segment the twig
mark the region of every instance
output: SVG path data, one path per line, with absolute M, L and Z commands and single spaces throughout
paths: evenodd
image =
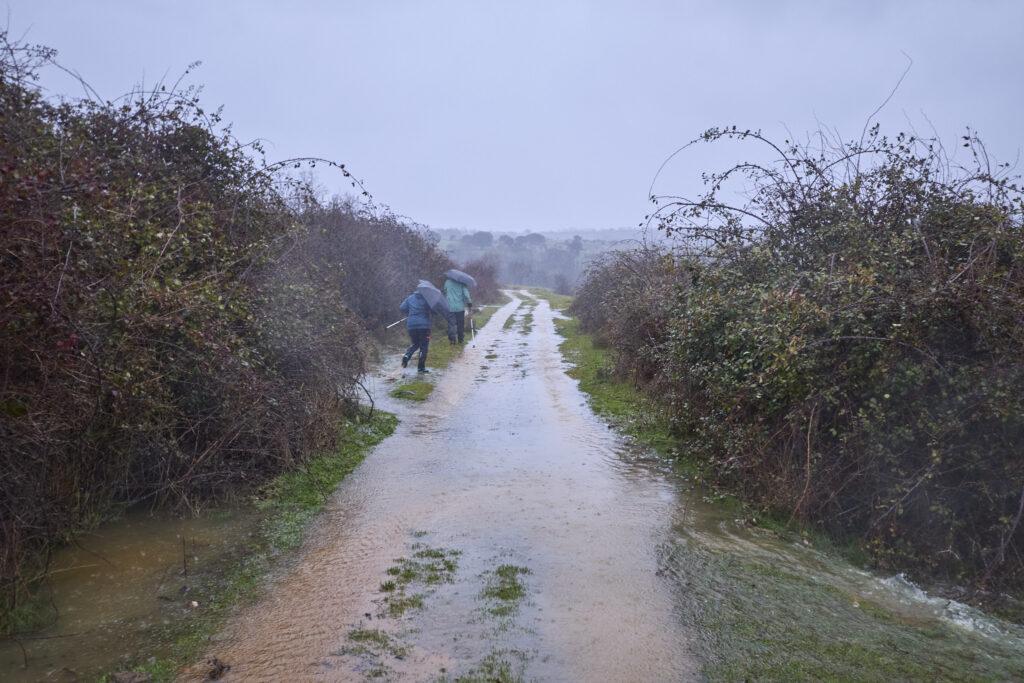
M 908 59 L 908 64 L 887 97 L 869 116 L 865 122 L 860 140 L 860 146 L 863 146 L 863 141 L 869 125 L 874 116 L 880 112 L 892 99 L 913 65 L 913 59 L 905 52 L 902 53 Z
M 82 545 L 78 538 L 73 540 L 74 545 L 83 551 L 101 560 L 114 569 L 115 565 L 113 563 L 103 556 L 96 552 L 89 549 Z
M 61 272 L 54 295 L 51 301 L 51 306 L 55 305 L 60 293 L 64 276 L 67 270 L 73 245 L 73 240 L 69 245 L 64 263 L 62 267 Z M 77 207 L 74 208 L 77 215 Z
M 27 651 L 19 638 L 9 634 L 2 634 L 3 638 L 13 641 L 20 649 L 22 654 L 23 661 L 22 668 L 27 670 L 28 664 Z
M 182 187 L 178 186 L 177 195 L 176 207 L 179 214 L 179 220 L 175 227 L 168 236 L 157 258 L 149 277 L 152 279 L 155 275 L 159 267 L 160 261 L 174 237 L 183 224 L 185 215 L 182 206 Z
M 811 437 L 814 417 L 818 404 L 817 402 L 812 406 L 812 410 L 810 415 L 806 439 L 807 443 L 806 454 L 806 474 L 805 485 L 801 496 L 786 525 L 787 530 L 803 504 L 809 489 L 809 485 L 811 476 Z
M 86 635 L 96 629 L 90 629 L 90 630 L 64 634 L 30 636 L 21 636 L 19 640 L 45 640 L 69 638 Z M 19 639 L 5 633 L 2 637 L 11 639 L 17 642 Z
M 160 580 L 156 588 L 156 592 L 159 593 L 166 579 L 167 574 L 170 568 L 171 567 L 165 567 Z

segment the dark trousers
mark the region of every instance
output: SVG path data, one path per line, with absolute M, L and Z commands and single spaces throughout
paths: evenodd
M 418 369 L 421 370 L 425 369 L 425 365 L 430 339 L 430 329 L 410 329 L 408 332 L 412 343 L 405 353 L 406 358 L 411 358 L 414 352 L 419 349 Z
M 459 343 L 463 343 L 465 328 L 465 311 L 459 311 L 457 312 L 449 312 L 448 317 L 448 337 L 450 341 L 455 342 L 457 333 L 457 339 Z

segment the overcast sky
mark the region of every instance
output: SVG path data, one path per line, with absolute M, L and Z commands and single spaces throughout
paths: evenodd
M 195 60 L 203 63 L 186 81 L 203 86 L 203 105 L 222 107 L 239 140 L 263 139 L 269 160 L 318 155 L 346 164 L 382 205 L 429 227 L 508 231 L 597 229 L 638 225 L 648 209 L 647 192 L 658 167 L 678 147 L 714 124 L 758 128 L 779 139 L 827 126 L 848 139 L 858 138 L 868 116 L 887 98 L 911 59 L 914 66 L 878 118 L 885 132 L 937 130 L 952 150 L 967 125 L 978 131 L 993 157 L 1013 162 L 1024 145 L 1024 1 L 1020 0 L 721 0 L 713 1 L 601 0 L 358 0 L 175 0 L 1 0 L 10 37 L 57 48 L 61 64 L 78 71 L 104 98 L 113 99 L 137 84 L 176 79 Z M 688 151 L 674 160 L 654 190 L 661 193 L 697 195 L 702 170 L 719 170 L 736 159 L 734 149 Z M 74 82 L 54 71 L 43 80 L 54 94 L 81 95 Z M 319 181 L 331 194 L 348 188 L 339 174 L 320 168 Z

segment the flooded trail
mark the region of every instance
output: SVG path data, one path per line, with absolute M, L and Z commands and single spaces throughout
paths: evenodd
M 242 609 L 210 643 L 204 658 L 179 674 L 181 680 L 205 681 L 214 657 L 229 666 L 224 681 L 478 681 L 903 680 L 1024 680 L 1024 627 L 998 620 L 965 603 L 928 594 L 901 577 L 887 577 L 857 569 L 810 544 L 788 541 L 673 471 L 671 463 L 637 448 L 594 417 L 561 358 L 549 305 L 522 293 L 498 312 L 448 369 L 429 376 L 435 387 L 425 402 L 394 400 L 388 392 L 418 378 L 397 365 L 369 383 L 378 406 L 398 414 L 403 422 L 340 485 L 295 556 L 285 552 L 260 601 Z M 162 680 L 175 673 L 156 661 L 176 645 L 166 639 L 216 600 L 218 578 L 245 559 L 245 549 L 261 518 L 253 511 L 225 509 L 191 520 L 163 519 L 139 512 L 101 527 L 55 559 L 54 575 L 47 585 L 55 623 L 18 641 L 0 641 L 0 680 L 16 682 L 96 680 L 103 672 L 136 665 L 144 652 Z
M 247 611 L 210 649 L 210 655 L 232 665 L 225 680 L 362 680 L 368 676 L 414 680 L 442 680 L 447 677 L 505 675 L 550 681 L 690 680 L 699 669 L 690 651 L 690 636 L 676 610 L 675 582 L 665 578 L 659 565 L 678 510 L 676 485 L 657 470 L 631 466 L 629 445 L 594 417 L 563 365 L 548 303 L 516 300 L 502 307 L 443 375 L 427 402 L 401 409 L 402 424 L 341 486 L 310 533 L 301 558 L 290 572 L 279 577 L 263 602 Z M 414 558 L 451 558 L 448 573 L 424 576 Z M 494 589 L 504 581 L 515 589 L 510 595 Z M 399 580 L 399 590 L 388 585 L 390 577 Z

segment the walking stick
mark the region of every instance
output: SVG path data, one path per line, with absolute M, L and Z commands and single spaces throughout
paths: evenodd
M 389 329 L 402 322 L 406 320 L 408 318 L 406 317 L 403 318 L 397 321 L 386 326 L 385 329 Z

